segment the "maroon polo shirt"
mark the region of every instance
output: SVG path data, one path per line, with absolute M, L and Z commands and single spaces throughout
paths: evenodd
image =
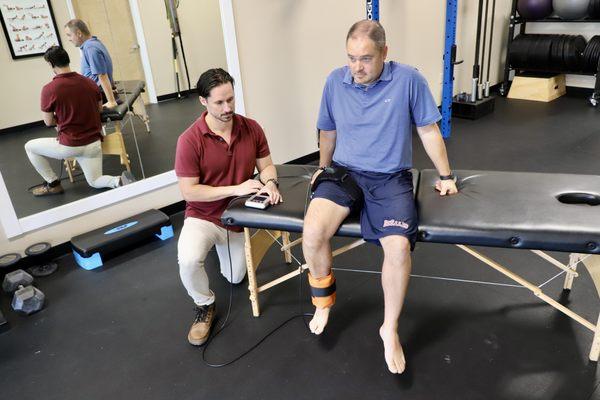
M 43 87 L 41 95 L 41 111 L 55 113 L 59 133 L 58 138 L 59 143 L 66 146 L 83 146 L 102 139 L 101 130 L 101 123 L 99 109 L 99 103 L 102 99 L 99 88 L 92 80 L 74 72 L 56 75 L 51 82 Z
M 198 177 L 200 184 L 212 186 L 226 186 L 237 185 L 253 177 L 257 159 L 268 156 L 270 152 L 264 132 L 256 121 L 234 113 L 230 146 L 222 137 L 213 133 L 207 125 L 205 119 L 206 111 L 178 138 L 175 162 L 175 172 L 178 177 Z M 220 219 L 231 198 L 226 198 L 221 200 L 206 202 L 187 202 L 185 216 L 207 220 L 223 227 Z M 241 228 L 229 228 L 235 231 L 241 231 Z

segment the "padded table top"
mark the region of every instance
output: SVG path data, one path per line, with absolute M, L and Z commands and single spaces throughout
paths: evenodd
M 119 100 L 122 101 L 117 107 L 109 109 L 104 109 L 101 113 L 101 120 L 104 122 L 110 120 L 114 121 L 123 119 L 130 108 L 135 101 L 144 90 L 146 82 L 137 80 L 131 80 L 129 81 L 119 81 L 115 83 L 119 96 Z
M 441 243 L 474 245 L 600 254 L 600 176 L 461 170 L 455 172 L 458 178 L 459 194 L 442 197 L 433 187 L 438 178 L 436 170 L 424 170 L 420 174 L 414 173 L 415 182 L 419 179 L 416 199 L 419 213 L 419 241 Z M 222 219 L 225 224 L 256 228 L 264 228 L 297 232 L 302 231 L 310 177 L 316 167 L 300 165 L 278 165 L 277 169 L 284 203 L 264 210 L 251 209 L 244 206 L 246 197 L 235 199 L 223 215 Z M 354 216 L 345 221 L 337 232 L 339 236 L 361 237 L 358 217 Z M 566 204 L 558 200 L 559 196 L 566 193 L 587 193 L 589 204 Z
M 304 213 L 308 203 L 307 198 L 310 194 L 309 189 L 311 176 L 318 167 L 309 165 L 276 165 L 280 185 L 279 189 L 284 199 L 283 203 L 270 207 L 265 210 L 252 209 L 244 206 L 244 202 L 250 196 L 234 199 L 222 216 L 222 220 L 225 225 L 234 225 L 255 228 L 264 228 L 294 232 L 302 232 Z M 362 238 L 358 215 L 353 215 L 346 219 L 339 229 L 336 235 Z M 418 172 L 413 170 L 413 183 L 416 190 L 418 179 Z
M 557 198 L 565 193 L 587 193 L 600 197 L 600 176 L 584 175 L 459 170 L 454 172 L 458 179 L 459 194 L 443 198 L 433 189 L 437 174 L 435 170 L 423 170 L 420 175 L 417 202 L 419 214 L 419 241 L 531 249 L 600 254 L 600 205 L 576 204 L 563 204 Z

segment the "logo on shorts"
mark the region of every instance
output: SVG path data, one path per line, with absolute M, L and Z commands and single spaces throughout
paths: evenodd
M 407 229 L 409 226 L 406 222 L 393 219 L 385 219 L 383 223 L 383 228 L 390 227 L 400 227 L 404 229 Z

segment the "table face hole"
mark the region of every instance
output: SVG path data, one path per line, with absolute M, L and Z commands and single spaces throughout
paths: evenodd
M 581 204 L 593 206 L 597 206 L 600 205 L 600 195 L 591 193 L 579 192 L 570 192 L 568 193 L 563 193 L 557 196 L 556 197 L 558 201 L 564 204 Z

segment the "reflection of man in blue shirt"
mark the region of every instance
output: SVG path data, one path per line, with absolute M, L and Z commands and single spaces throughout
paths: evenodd
M 113 89 L 114 85 L 113 76 L 113 68 L 112 61 L 107 49 L 97 37 L 91 35 L 88 27 L 82 20 L 74 19 L 68 22 L 65 26 L 65 33 L 70 42 L 81 49 L 81 74 L 93 80 L 102 90 L 105 103 L 104 106 L 109 108 L 117 106 Z

